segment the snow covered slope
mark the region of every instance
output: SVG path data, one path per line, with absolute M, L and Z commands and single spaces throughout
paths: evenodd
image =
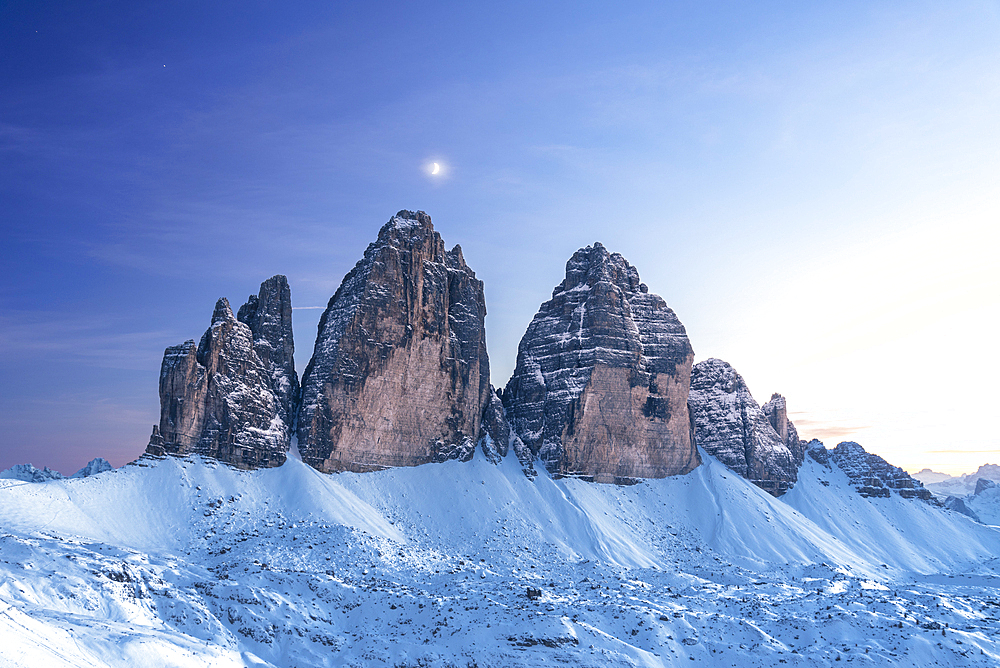
M 889 569 L 925 574 L 945 572 L 967 572 L 978 564 L 1000 555 L 996 539 L 999 532 L 975 522 L 967 516 L 915 499 L 906 499 L 894 494 L 889 498 L 863 497 L 855 491 L 846 475 L 834 465 L 825 467 L 807 456 L 800 470 L 798 483 L 782 500 L 839 541 L 842 545 L 876 565 L 886 564 Z
M 984 523 L 995 526 L 1000 526 L 1000 486 L 983 489 L 978 493 L 966 498 L 966 504 L 977 516 Z
M 1000 624 L 991 610 L 1000 604 L 1000 582 L 992 570 L 1000 550 L 1000 532 L 916 500 L 861 498 L 838 471 L 809 462 L 792 491 L 776 500 L 703 453 L 705 464 L 690 474 L 622 487 L 540 476 L 529 481 L 512 455 L 497 467 L 480 459 L 361 474 L 323 475 L 291 458 L 280 468 L 245 472 L 201 458 L 148 460 L 94 477 L 40 483 L 0 482 L 0 665 L 530 666 L 555 664 L 665 666 L 694 659 L 712 666 L 829 665 L 842 657 L 893 665 L 994 665 L 1000 660 Z M 537 600 L 526 597 L 527 587 L 539 589 Z

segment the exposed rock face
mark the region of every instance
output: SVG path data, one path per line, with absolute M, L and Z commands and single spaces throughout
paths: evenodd
M 965 515 L 979 522 L 980 520 L 976 513 L 968 506 L 962 498 L 953 496 L 948 496 L 943 503 L 943 506 L 948 509 Z
M 541 306 L 520 343 L 515 371 L 502 396 L 513 430 L 552 474 L 576 476 L 599 482 L 629 482 L 637 478 L 656 478 L 688 472 L 701 463 L 690 436 L 690 425 L 686 403 L 693 352 L 682 324 L 660 296 L 648 293 L 637 272 L 620 254 L 610 254 L 600 243 L 578 250 L 567 263 L 565 280 L 554 289 L 552 298 Z
M 247 302 L 238 310 L 236 319 L 250 327 L 254 350 L 267 371 L 271 388 L 278 398 L 282 421 L 290 427 L 295 416 L 299 392 L 298 378 L 294 365 L 294 345 L 292 329 L 292 312 L 290 288 L 285 276 L 277 275 L 261 283 L 258 295 L 250 295 Z
M 482 284 L 465 262 L 459 245 L 448 251 L 425 212 L 400 211 L 380 230 L 378 238 L 344 280 L 321 318 L 314 353 L 303 377 L 298 427 L 298 447 L 304 461 L 322 471 L 369 471 L 388 467 L 409 466 L 455 458 L 465 461 L 473 456 L 485 405 L 489 399 L 489 370 L 484 321 L 486 310 Z
M 822 442 L 817 439 L 813 439 L 805 444 L 805 450 L 807 455 L 819 464 L 829 467 L 830 454 Z
M 865 451 L 863 447 L 854 442 L 842 442 L 830 452 L 830 459 L 846 474 L 859 494 L 866 497 L 890 497 L 893 491 L 904 498 L 917 498 L 927 501 L 932 499 L 931 492 L 923 487 L 921 482 L 913 478 L 900 468 L 892 465 L 879 456 Z
M 792 486 L 797 478 L 797 469 L 800 462 L 786 444 L 790 432 L 783 438 L 773 427 L 768 417 L 753 398 L 741 376 L 726 362 L 712 358 L 696 364 L 692 370 L 689 400 L 695 442 L 734 471 L 775 496 L 779 496 Z M 778 418 L 785 417 L 783 401 L 772 403 L 771 410 Z M 784 418 L 786 431 L 790 423 Z
M 484 408 L 481 429 L 481 445 L 484 456 L 493 463 L 499 463 L 502 458 L 506 456 L 512 447 L 526 475 L 533 478 L 536 474 L 533 465 L 534 455 L 518 436 L 513 432 L 507 419 L 505 409 L 499 396 L 491 384 L 488 399 Z
M 512 432 L 501 401 L 491 384 L 488 398 L 485 405 L 481 425 L 481 440 L 483 453 L 491 462 L 496 463 L 508 454 Z
M 977 495 L 981 494 L 984 490 L 993 488 L 997 487 L 997 483 L 993 480 L 985 478 L 978 478 L 976 484 L 974 494 Z
M 781 394 L 774 393 L 769 401 L 760 408 L 767 417 L 772 427 L 792 454 L 797 467 L 802 464 L 805 452 L 805 444 L 801 442 L 794 424 L 787 418 L 787 405 L 786 400 Z
M 234 316 L 227 300 L 223 298 L 217 302 L 210 327 L 197 345 L 191 340 L 166 350 L 161 368 L 160 381 L 161 416 L 159 425 L 154 427 L 147 452 L 151 454 L 199 454 L 212 457 L 242 468 L 277 466 L 284 462 L 290 441 L 290 424 L 297 382 L 291 363 L 292 342 L 290 293 L 284 276 L 276 276 L 262 284 L 259 297 L 253 298 L 239 310 L 244 322 Z

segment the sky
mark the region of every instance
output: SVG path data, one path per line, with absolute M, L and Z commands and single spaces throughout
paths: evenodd
M 1000 315 L 1000 2 L 762 2 L 494 3 L 59 2 L 0 0 L 0 351 L 0 469 L 26 461 L 70 474 L 98 455 L 118 466 L 141 455 L 158 415 L 157 377 L 164 347 L 201 336 L 220 295 L 239 305 L 271 274 L 287 274 L 292 291 L 298 369 L 309 361 L 321 309 L 385 222 L 399 209 L 425 210 L 448 245 L 458 244 L 485 287 L 492 380 L 502 387 L 513 371 L 518 342 L 539 305 L 550 297 L 573 251 L 596 241 L 624 255 L 685 324 L 698 360 L 717 357 L 732 363 L 760 402 L 781 391 L 802 436 L 834 444 L 851 439 L 911 472 L 927 467 L 956 475 L 999 460 Z

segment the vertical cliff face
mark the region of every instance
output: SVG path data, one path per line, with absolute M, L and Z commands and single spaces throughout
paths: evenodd
M 805 452 L 805 446 L 800 440 L 795 426 L 787 416 L 787 401 L 781 394 L 774 393 L 769 401 L 762 406 L 762 410 L 772 427 L 792 454 L 796 466 L 802 465 Z
M 552 299 L 541 306 L 520 343 L 515 371 L 502 396 L 513 430 L 553 474 L 578 476 L 599 482 L 626 482 L 636 478 L 654 478 L 689 472 L 700 463 L 690 436 L 687 396 L 693 352 L 682 324 L 661 297 L 647 292 L 636 271 L 621 255 L 609 253 L 600 243 L 577 251 L 567 263 L 565 280 L 554 289 Z
M 537 474 L 533 465 L 534 455 L 511 428 L 507 416 L 506 411 L 498 394 L 491 384 L 489 391 L 489 396 L 484 408 L 480 434 L 480 441 L 483 454 L 492 463 L 497 464 L 512 448 L 526 475 L 532 478 Z
M 322 471 L 363 471 L 473 457 L 485 405 L 489 399 L 489 370 L 484 321 L 486 311 L 482 284 L 465 262 L 459 245 L 449 251 L 424 212 L 401 211 L 387 223 L 332 298 L 321 319 L 314 354 L 303 377 L 298 426 L 299 450 L 304 461 Z
M 299 382 L 294 366 L 294 343 L 292 329 L 292 311 L 290 289 L 286 276 L 277 275 L 262 283 L 258 295 L 251 295 L 237 313 L 237 320 L 245 324 L 250 328 L 254 351 L 265 368 L 271 388 L 278 398 L 282 420 L 286 426 L 291 427 L 295 416 L 299 392 Z
M 216 458 L 241 468 L 277 466 L 284 462 L 290 439 L 290 424 L 297 383 L 291 360 L 293 348 L 290 317 L 291 309 L 290 294 L 285 276 L 276 276 L 262 284 L 260 293 L 240 309 L 241 320 L 234 316 L 228 301 L 224 297 L 217 302 L 210 327 L 196 346 L 193 340 L 167 349 L 161 366 L 160 383 L 161 416 L 159 425 L 155 426 L 147 450 L 151 454 L 200 454 Z
M 734 471 L 775 496 L 779 496 L 792 486 L 797 478 L 798 460 L 786 444 L 789 435 L 787 423 L 784 438 L 774 429 L 769 418 L 752 397 L 742 377 L 726 362 L 716 359 L 708 359 L 693 366 L 689 399 L 695 442 Z M 785 416 L 784 403 L 775 401 L 770 408 L 774 414 Z

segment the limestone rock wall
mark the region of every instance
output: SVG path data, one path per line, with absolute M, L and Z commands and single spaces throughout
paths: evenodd
M 693 366 L 689 399 L 695 442 L 734 471 L 775 496 L 780 496 L 796 482 L 798 465 L 802 461 L 786 445 L 789 435 L 786 430 L 784 438 L 774 429 L 768 417 L 752 397 L 742 377 L 726 362 L 712 358 Z M 779 412 L 777 401 L 772 404 L 772 412 L 779 417 L 784 414 L 783 401 Z
M 917 498 L 927 501 L 932 501 L 932 493 L 921 482 L 913 478 L 902 469 L 892 465 L 877 455 L 868 452 L 856 442 L 840 442 L 830 453 L 830 460 L 846 473 L 858 493 L 867 497 L 890 497 L 893 492 L 904 498 Z
M 474 453 L 485 405 L 489 399 L 489 370 L 484 321 L 486 310 L 482 284 L 466 264 L 459 245 L 449 251 L 424 212 L 401 211 L 387 223 L 332 298 L 321 319 L 314 352 L 302 379 L 302 401 L 298 416 L 298 447 L 304 461 L 322 471 L 366 471 L 452 459 L 469 460 Z
M 276 276 L 262 284 L 260 294 L 239 310 L 246 323 L 235 317 L 226 298 L 217 301 L 210 326 L 196 346 L 193 340 L 166 349 L 161 367 L 159 387 L 161 406 L 160 422 L 155 427 L 146 451 L 151 454 L 199 454 L 212 457 L 242 468 L 277 466 L 284 462 L 290 441 L 290 415 L 294 414 L 297 381 L 292 363 L 291 304 L 287 281 L 283 276 Z
M 484 407 L 480 441 L 483 454 L 490 462 L 497 464 L 512 448 L 526 475 L 533 478 L 536 474 L 533 464 L 534 456 L 532 452 L 514 432 L 511 428 L 501 399 L 491 384 L 488 399 Z
M 258 295 L 250 295 L 247 302 L 238 310 L 236 319 L 250 327 L 254 350 L 267 371 L 271 388 L 278 397 L 283 422 L 290 427 L 294 419 L 299 395 L 299 383 L 294 364 L 294 344 L 292 328 L 292 312 L 290 288 L 286 276 L 277 275 L 261 283 Z
M 912 477 L 902 469 L 890 464 L 880 456 L 867 452 L 859 443 L 847 441 L 839 443 L 833 450 L 828 450 L 818 439 L 813 439 L 805 445 L 807 455 L 821 465 L 828 467 L 835 465 L 846 474 L 855 490 L 863 497 L 873 497 L 890 498 L 894 493 L 904 498 L 924 500 L 934 505 L 938 504 L 930 490 L 924 487 L 923 483 Z
M 688 472 L 700 463 L 691 439 L 687 399 L 693 352 L 682 324 L 660 296 L 648 293 L 637 272 L 621 255 L 609 253 L 600 243 L 577 251 L 567 263 L 565 280 L 554 289 L 552 298 L 541 306 L 520 343 L 515 371 L 502 396 L 513 431 L 552 474 L 576 476 L 599 482 L 628 482 L 638 478 L 655 478 Z
M 774 393 L 769 401 L 760 407 L 776 433 L 792 454 L 796 466 L 800 466 L 804 460 L 805 450 L 805 445 L 799 438 L 798 433 L 793 423 L 787 416 L 787 401 L 781 394 Z

